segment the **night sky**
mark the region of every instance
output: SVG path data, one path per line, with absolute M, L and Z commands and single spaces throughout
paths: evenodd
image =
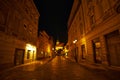
M 39 25 L 39 30 L 37 31 L 44 30 L 49 34 L 47 35 L 54 36 L 52 37 L 56 40 L 57 39 L 61 42 L 62 42 L 66 43 L 68 38 L 67 37 L 67 23 L 71 9 L 73 2 L 73 0 L 34 0 L 35 3 L 38 10 L 40 14 Z

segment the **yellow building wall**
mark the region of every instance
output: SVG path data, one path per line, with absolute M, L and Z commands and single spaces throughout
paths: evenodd
M 15 61 L 19 60 L 19 58 L 23 59 L 23 62 L 20 63 L 25 63 L 36 59 L 36 57 L 33 58 L 31 54 L 29 56 L 31 57 L 28 59 L 26 58 L 27 52 L 26 45 L 29 44 L 35 47 L 36 45 L 37 38 L 38 22 L 39 16 L 40 16 L 34 4 L 33 0 L 19 0 L 21 1 L 13 0 L 0 0 L 0 32 L 0 64 L 8 64 L 6 63 L 13 64 L 14 66 Z M 24 52 L 24 55 L 18 58 L 18 56 L 16 56 L 23 52 L 22 51 Z M 16 53 L 17 51 L 15 50 L 18 50 L 18 53 L 17 55 Z M 36 53 L 36 49 L 34 53 L 35 55 Z M 31 49 L 32 48 L 28 49 L 31 50 Z
M 85 45 L 85 59 L 84 59 L 86 62 L 95 63 L 94 59 L 93 42 L 96 38 L 99 38 L 100 43 L 101 47 L 101 60 L 103 65 L 107 65 L 109 64 L 108 59 L 108 52 L 106 40 L 105 36 L 110 33 L 117 30 L 120 31 L 120 17 L 119 12 L 116 11 L 116 7 L 119 5 L 120 1 L 116 2 L 113 0 L 107 1 L 109 0 L 101 0 L 101 2 L 100 2 L 96 0 L 91 0 L 88 2 L 87 2 L 88 0 L 82 0 L 82 2 L 79 7 L 76 13 L 75 14 L 74 18 L 72 19 L 74 11 L 72 9 L 71 12 L 70 17 L 68 23 L 68 41 L 67 45 L 69 46 L 69 55 L 73 54 L 72 49 L 73 51 L 74 47 L 72 41 L 74 41 L 76 39 L 78 40 L 76 44 L 76 45 L 78 48 L 78 59 L 80 63 L 82 61 L 81 57 L 82 55 L 81 46 L 84 45 Z M 95 18 L 94 19 L 93 23 L 91 23 L 91 16 Z M 75 2 L 73 5 L 73 8 L 75 8 Z M 71 23 L 69 22 L 72 21 Z M 72 25 L 69 25 L 70 24 Z M 72 56 L 73 58 L 73 55 Z

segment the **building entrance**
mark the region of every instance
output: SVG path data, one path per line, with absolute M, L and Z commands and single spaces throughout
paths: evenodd
M 83 45 L 81 46 L 82 56 L 81 55 L 82 59 L 85 59 L 86 52 L 85 49 L 85 45 Z
M 109 54 L 107 55 L 108 59 L 109 65 L 118 66 L 120 66 L 120 35 L 119 30 L 117 30 L 113 32 L 108 34 L 109 35 L 106 35 L 107 51 L 109 51 L 107 53 Z
M 101 57 L 101 46 L 99 38 L 96 39 L 95 38 L 92 42 L 93 46 L 93 52 L 94 62 L 97 63 L 101 63 L 102 62 Z
M 24 63 L 24 54 L 25 50 L 23 49 L 15 49 L 14 64 L 17 65 L 19 65 Z

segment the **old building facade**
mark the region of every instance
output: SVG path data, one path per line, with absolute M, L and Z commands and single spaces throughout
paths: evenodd
M 0 64 L 6 64 L 17 65 L 25 63 L 36 59 L 36 44 L 37 38 L 38 22 L 39 16 L 40 16 L 34 3 L 33 0 L 0 0 Z
M 38 60 L 42 58 L 53 57 L 54 55 L 54 51 L 52 50 L 54 47 L 54 45 L 53 38 L 46 33 L 46 31 L 42 30 L 44 31 L 40 31 L 39 36 L 37 42 L 37 58 Z
M 70 16 L 68 23 L 68 43 L 67 43 L 69 51 L 69 56 L 74 59 L 77 57 L 78 62 L 82 62 L 82 61 L 104 65 L 108 65 L 113 66 L 120 67 L 120 51 L 119 53 L 120 47 L 120 1 L 118 0 L 79 0 L 74 0 L 74 1 Z M 74 43 L 75 39 L 77 41 Z

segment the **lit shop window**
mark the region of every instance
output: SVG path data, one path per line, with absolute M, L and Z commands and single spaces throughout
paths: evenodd
M 36 56 L 36 46 L 30 44 L 26 44 L 26 53 L 27 59 L 35 59 L 36 58 L 35 54 Z

